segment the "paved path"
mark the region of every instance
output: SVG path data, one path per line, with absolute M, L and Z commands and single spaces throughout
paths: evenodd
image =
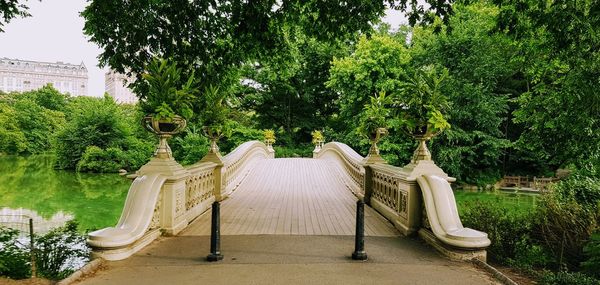
M 354 244 L 353 236 L 240 235 L 240 236 L 222 236 L 222 252 L 225 257 L 223 261 L 216 263 L 205 262 L 204 258 L 209 252 L 209 236 L 183 236 L 162 238 L 128 259 L 109 263 L 103 270 L 77 284 L 93 285 L 100 284 L 123 284 L 127 285 L 142 284 L 150 285 L 155 284 L 266 284 L 270 285 L 283 284 L 287 285 L 304 284 L 331 284 L 350 285 L 354 284 L 401 285 L 405 284 L 464 285 L 499 284 L 486 274 L 469 263 L 450 261 L 439 255 L 430 247 L 415 239 L 399 237 L 367 237 L 365 245 L 369 260 L 365 262 L 350 260 Z
M 324 160 L 293 158 L 284 159 L 264 160 L 259 163 L 229 198 L 221 204 L 221 235 L 249 235 L 266 234 L 289 235 L 354 235 L 355 228 L 356 198 L 341 180 L 337 171 Z M 369 236 L 399 236 L 392 224 L 371 208 L 365 210 L 365 234 Z M 207 212 L 189 226 L 181 235 L 210 235 L 210 212 Z

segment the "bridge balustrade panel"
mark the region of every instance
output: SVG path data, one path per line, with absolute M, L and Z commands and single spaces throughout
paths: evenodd
M 352 191 L 364 197 L 364 186 L 365 172 L 364 168 L 361 164 L 361 162 L 364 158 L 350 147 L 345 144 L 337 142 L 331 142 L 324 145 L 321 149 L 314 157 L 317 159 L 329 160 L 340 172 L 343 180 Z
M 223 187 L 225 194 L 228 194 L 236 188 L 247 175 L 250 171 L 254 163 L 260 160 L 270 158 L 269 150 L 264 143 L 257 141 L 249 141 L 239 146 L 223 158 L 225 168 L 224 183 Z
M 417 231 L 420 227 L 421 207 L 420 193 L 417 185 L 414 179 L 409 179 L 407 171 L 403 168 L 384 164 L 377 163 L 365 166 L 367 175 L 366 184 L 366 193 L 365 198 L 371 206 L 393 223 L 403 234 L 409 235 Z
M 373 172 L 372 175 L 372 190 L 371 199 L 375 199 L 391 209 L 399 216 L 406 219 L 407 215 L 407 210 L 408 192 L 407 185 L 403 183 L 398 173 L 401 171 L 401 168 L 388 165 L 376 164 L 370 166 Z
M 192 220 L 208 209 L 215 198 L 214 192 L 215 190 L 215 181 L 214 170 L 217 165 L 214 163 L 208 162 L 204 163 L 198 164 L 187 167 L 188 173 L 189 173 L 185 180 L 186 188 L 185 202 L 186 216 L 188 221 Z

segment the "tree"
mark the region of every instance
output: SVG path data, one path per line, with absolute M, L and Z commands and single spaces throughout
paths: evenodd
M 17 120 L 20 129 L 24 134 L 27 140 L 27 145 L 26 152 L 32 154 L 43 153 L 51 150 L 52 137 L 65 125 L 65 118 L 63 112 L 47 109 L 39 105 L 34 101 L 26 97 L 24 97 L 17 100 L 14 105 L 16 113 L 15 119 Z
M 334 59 L 330 71 L 330 77 L 327 85 L 339 94 L 338 104 L 340 109 L 338 118 L 334 120 L 334 130 L 339 133 L 338 139 L 355 147 L 360 147 L 363 153 L 369 144 L 368 139 L 358 140 L 359 137 L 355 131 L 358 126 L 356 116 L 360 117 L 371 96 L 377 96 L 381 91 L 390 94 L 400 89 L 411 60 L 409 52 L 405 45 L 405 39 L 385 34 L 376 34 L 369 38 L 363 35 L 358 42 L 353 53 L 347 57 Z M 379 146 L 387 160 L 391 159 L 386 155 L 386 151 L 391 151 L 398 156 L 407 157 L 406 153 L 410 153 L 409 147 L 405 145 L 406 139 L 401 137 L 390 137 Z M 390 162 L 399 163 L 398 159 L 392 158 Z M 400 145 L 404 147 L 396 148 Z
M 228 1 L 157 1 L 93 0 L 81 14 L 85 19 L 84 33 L 104 50 L 99 56 L 101 66 L 108 66 L 121 73 L 141 74 L 144 66 L 155 55 L 173 59 L 183 67 L 191 66 L 201 83 L 200 90 L 209 85 L 225 88 L 238 82 L 235 69 L 245 62 L 252 62 L 286 52 L 286 37 L 294 36 L 297 29 L 307 36 L 324 42 L 352 37 L 355 32 L 370 32 L 372 24 L 378 22 L 385 12 L 386 4 L 395 9 L 407 10 L 409 4 L 413 9 L 410 17 L 416 22 L 425 11 L 417 0 L 389 0 L 315 1 L 287 0 L 281 1 L 267 0 L 245 1 L 240 0 Z M 427 0 L 435 14 L 445 15 L 450 12 L 450 0 Z M 203 102 L 199 100 L 199 108 L 203 108 Z
M 29 7 L 24 4 L 20 4 L 18 0 L 0 0 L 0 32 L 5 32 L 2 28 L 5 23 L 9 23 L 13 18 L 20 17 L 27 17 L 32 16 L 28 12 Z
M 502 7 L 498 22 L 500 32 L 508 31 L 509 35 L 519 41 L 523 56 L 527 63 L 524 73 L 527 78 L 527 89 L 518 98 L 519 109 L 514 112 L 516 122 L 526 126 L 518 142 L 521 148 L 547 161 L 553 169 L 571 163 L 577 164 L 600 152 L 600 121 L 597 116 L 600 111 L 600 98 L 597 94 L 600 74 L 600 37 L 600 2 L 579 0 L 558 0 L 549 2 L 537 1 L 497 0 L 493 1 Z
M 449 122 L 453 127 L 440 136 L 432 146 L 432 153 L 436 162 L 444 169 L 461 180 L 473 184 L 486 184 L 495 182 L 501 176 L 504 154 L 511 145 L 506 131 L 511 120 L 509 107 L 509 100 L 516 97 L 522 92 L 524 85 L 520 71 L 523 63 L 515 42 L 505 35 L 493 33 L 500 10 L 491 4 L 476 3 L 469 5 L 454 4 L 454 13 L 445 26 L 439 21 L 433 24 L 442 26 L 439 33 L 435 33 L 436 27 L 415 28 L 410 49 L 415 65 L 430 64 L 441 65 L 449 70 L 450 76 L 442 87 L 442 92 L 446 94 L 454 107 L 449 109 Z M 510 128 L 516 128 L 516 133 L 521 132 L 517 126 L 511 125 Z
M 329 117 L 338 112 L 338 108 L 334 101 L 337 97 L 336 93 L 324 85 L 328 78 L 332 59 L 336 56 L 345 56 L 347 51 L 347 44 L 337 41 L 330 43 L 307 37 L 300 34 L 288 40 L 289 52 L 278 55 L 255 64 L 248 64 L 243 67 L 242 77 L 246 78 L 246 83 L 241 90 L 237 92 L 242 108 L 255 113 L 258 128 L 270 128 L 282 131 L 279 142 L 285 145 L 294 145 L 300 142 L 308 142 L 312 130 L 321 129 L 328 125 Z
M 11 154 L 24 152 L 27 147 L 27 140 L 25 136 L 19 127 L 18 122 L 14 119 L 16 116 L 16 111 L 12 107 L 5 103 L 0 103 L 0 127 L 0 150 L 1 153 L 7 153 Z
M 55 148 L 57 157 L 56 166 L 61 169 L 66 169 L 98 172 L 105 171 L 116 172 L 120 168 L 125 168 L 130 170 L 138 168 L 150 158 L 152 145 L 137 138 L 133 135 L 134 130 L 132 126 L 138 125 L 139 120 L 126 116 L 125 110 L 115 103 L 111 97 L 107 96 L 103 98 L 77 97 L 69 104 L 67 114 L 67 124 L 57 135 Z M 98 159 L 102 162 L 97 163 Z
M 202 82 L 208 85 L 220 86 L 229 80 L 228 74 L 241 63 L 268 54 L 276 53 L 280 48 L 285 46 L 283 36 L 285 26 L 290 22 L 312 35 L 327 39 L 343 36 L 358 30 L 370 30 L 370 21 L 377 20 L 384 13 L 384 3 L 367 0 L 348 1 L 343 8 L 336 2 L 310 1 L 283 1 L 279 3 L 271 0 L 249 1 L 146 1 L 127 1 L 121 0 L 101 1 L 95 0 L 81 14 L 86 20 L 84 30 L 87 35 L 104 50 L 99 57 L 101 65 L 107 65 L 120 72 L 130 71 L 139 73 L 144 65 L 154 55 L 172 58 L 184 66 L 193 66 Z M 354 13 L 357 17 L 347 17 L 347 13 Z
M 23 96 L 31 99 L 37 103 L 38 105 L 50 110 L 59 111 L 64 111 L 67 104 L 69 98 L 70 98 L 69 94 L 62 94 L 50 84 L 48 84 L 39 89 L 30 91 L 23 93 Z

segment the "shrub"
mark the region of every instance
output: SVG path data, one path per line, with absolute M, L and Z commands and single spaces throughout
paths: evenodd
M 56 163 L 58 168 L 63 169 L 76 169 L 78 163 L 89 146 L 96 146 L 101 149 L 112 147 L 118 147 L 124 144 L 127 137 L 131 135 L 131 130 L 118 106 L 111 97 L 106 97 L 101 99 L 88 97 L 76 97 L 68 107 L 68 122 L 64 129 L 57 134 L 57 140 L 56 149 L 57 159 Z
M 229 130 L 226 138 L 219 143 L 222 153 L 227 153 L 231 151 L 243 143 L 254 140 L 263 140 L 264 136 L 264 132 L 261 130 L 246 126 L 238 122 L 234 121 L 228 121 L 225 129 Z
M 600 179 L 575 174 L 569 178 L 553 185 L 551 192 L 543 195 L 539 205 L 540 226 L 536 229 L 543 244 L 551 251 L 559 266 L 565 266 L 572 270 L 577 270 L 584 259 L 583 248 L 590 238 L 593 231 L 598 228 L 598 203 L 600 199 Z
M 35 235 L 35 259 L 37 276 L 55 280 L 62 279 L 66 277 L 74 271 L 77 265 L 87 262 L 89 250 L 85 242 L 85 237 L 79 234 L 77 230 L 78 224 L 73 221 L 69 221 L 62 227 L 56 228 L 45 234 L 40 236 Z M 31 276 L 30 250 L 28 246 L 20 243 L 17 230 L 0 227 L 0 276 L 5 276 L 14 279 L 23 279 Z
M 24 245 L 19 244 L 17 240 L 19 231 L 3 227 L 0 227 L 0 276 L 5 276 L 12 279 L 22 279 L 27 278 L 31 275 L 30 266 L 30 256 Z
M 193 164 L 197 162 L 205 156 L 208 152 L 210 143 L 207 138 L 199 133 L 198 129 L 192 126 L 185 130 L 183 135 L 178 136 L 172 140 L 172 146 L 173 154 L 176 160 L 180 163 L 184 165 L 188 165 Z
M 50 279 L 56 280 L 65 278 L 75 270 L 76 265 L 87 261 L 89 254 L 89 249 L 85 242 L 85 237 L 79 234 L 77 230 L 78 224 L 73 221 L 69 221 L 63 227 L 55 228 L 46 234 L 36 238 L 35 243 L 36 249 L 35 253 L 36 259 L 36 266 L 39 277 L 44 277 Z
M 584 254 L 587 258 L 587 260 L 581 264 L 584 271 L 591 275 L 598 277 L 600 277 L 600 232 L 595 232 L 592 236 L 589 242 L 584 248 Z
M 562 272 L 555 273 L 549 272 L 545 272 L 538 281 L 538 285 L 600 285 L 600 281 L 594 278 L 585 275 L 580 273 Z
M 106 173 L 117 172 L 125 163 L 126 158 L 124 152 L 118 148 L 108 148 L 104 150 L 96 146 L 88 146 L 81 159 L 78 163 L 76 169 L 79 172 L 91 172 Z
M 314 148 L 313 146 L 307 144 L 305 145 L 300 145 L 296 147 L 290 147 L 278 146 L 274 147 L 275 151 L 275 154 L 277 158 L 300 157 L 312 157 L 312 152 Z
M 493 203 L 487 202 L 476 201 L 473 203 L 469 203 L 461 216 L 461 220 L 465 226 L 479 230 L 487 233 L 491 241 L 491 245 L 488 249 L 491 258 L 499 262 L 506 264 L 512 264 L 519 263 L 523 265 L 528 262 L 537 263 L 543 262 L 543 254 L 539 260 L 535 260 L 534 255 L 542 253 L 544 249 L 534 246 L 530 235 L 533 225 L 532 221 L 535 216 L 531 213 L 525 213 L 515 212 Z

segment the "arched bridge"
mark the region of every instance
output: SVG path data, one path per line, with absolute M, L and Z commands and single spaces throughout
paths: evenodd
M 243 144 L 224 157 L 218 153 L 210 153 L 198 163 L 187 167 L 182 167 L 172 158 L 154 158 L 139 170 L 128 194 L 121 218 L 116 226 L 90 233 L 88 240 L 96 255 L 109 260 L 124 259 L 143 248 L 161 235 L 210 235 L 210 214 L 205 214 L 214 201 L 223 201 L 221 208 L 221 235 L 354 235 L 356 199 L 363 199 L 368 205 L 365 215 L 365 235 L 370 236 L 392 236 L 417 234 L 447 256 L 458 259 L 485 258 L 485 249 L 490 243 L 486 234 L 462 226 L 449 182 L 453 180 L 430 160 L 415 160 L 403 168 L 391 166 L 371 157 L 363 157 L 343 143 L 332 142 L 316 148 L 313 158 L 296 158 L 274 159 L 273 148 L 255 140 Z

